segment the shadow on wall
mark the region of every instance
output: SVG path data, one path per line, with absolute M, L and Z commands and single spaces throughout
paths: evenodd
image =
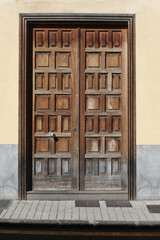
M 160 145 L 138 145 L 137 148 L 137 200 L 148 199 L 160 199 Z
M 18 197 L 18 145 L 16 144 L 1 144 L 0 147 L 0 199 L 17 199 Z

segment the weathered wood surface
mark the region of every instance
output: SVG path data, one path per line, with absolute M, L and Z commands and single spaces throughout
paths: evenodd
M 85 29 L 35 28 L 33 30 L 33 121 L 32 132 L 33 160 L 32 166 L 33 178 L 33 190 L 102 190 L 127 191 L 128 147 L 128 94 L 127 71 L 127 29 Z M 80 137 L 80 152 L 79 149 L 79 135 Z M 80 163 L 79 160 L 79 151 L 80 153 Z M 79 175 L 79 166 L 80 168 L 80 178 Z M 50 136 L 54 133 L 54 137 Z

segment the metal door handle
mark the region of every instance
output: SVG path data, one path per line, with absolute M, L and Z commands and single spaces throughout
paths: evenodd
M 50 136 L 55 140 L 53 141 L 58 142 L 58 139 L 54 133 L 51 133 Z

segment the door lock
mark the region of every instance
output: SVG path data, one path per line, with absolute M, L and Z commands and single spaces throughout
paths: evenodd
M 54 133 L 51 133 L 50 136 L 55 140 L 53 141 L 58 142 L 58 139 Z

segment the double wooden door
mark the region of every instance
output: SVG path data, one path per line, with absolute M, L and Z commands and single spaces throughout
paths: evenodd
M 32 138 L 32 190 L 65 190 L 86 191 L 90 190 L 105 191 L 106 193 L 128 191 L 128 104 L 127 61 L 127 29 L 117 29 L 61 28 L 33 28 L 33 73 Z

